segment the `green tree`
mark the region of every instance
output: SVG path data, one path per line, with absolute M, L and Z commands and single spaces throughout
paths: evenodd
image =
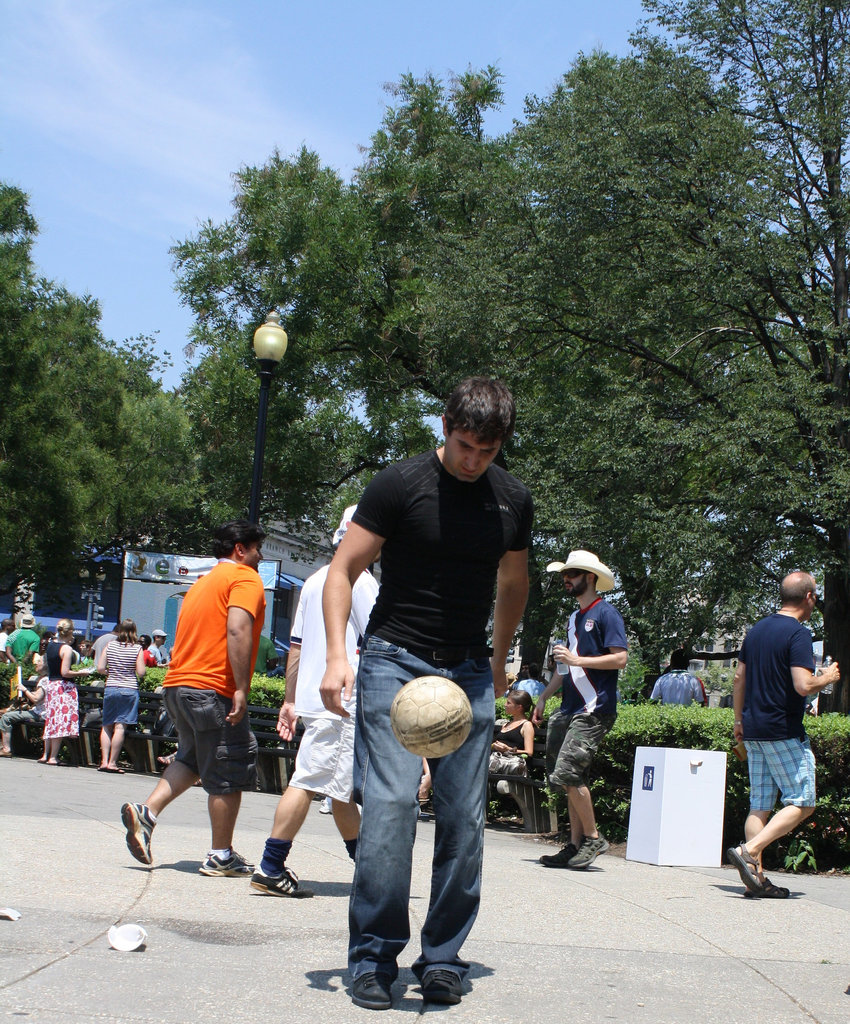
M 98 304 L 37 277 L 30 252 L 37 227 L 23 191 L 0 184 L 0 369 L 6 386 L 0 412 L 0 572 L 5 588 L 14 591 L 21 583 L 75 575 L 83 549 L 103 550 L 137 542 L 181 511 L 185 516 L 197 501 L 193 458 L 187 444 L 187 423 L 175 396 L 164 396 L 148 376 L 152 361 L 150 346 L 141 341 L 133 349 L 110 344 L 100 335 Z
M 751 302 L 730 304 L 729 313 L 747 334 L 783 406 L 785 428 L 806 455 L 793 479 L 784 522 L 810 537 L 817 562 L 825 568 L 824 621 L 827 648 L 844 666 L 842 685 L 833 702 L 841 711 L 850 711 L 850 534 L 850 477 L 848 415 L 850 400 L 847 249 L 850 212 L 845 151 L 850 121 L 850 22 L 846 3 L 825 4 L 804 0 L 712 0 L 708 2 L 649 0 L 647 7 L 693 51 L 706 71 L 729 85 L 735 111 L 747 126 L 765 163 L 763 215 L 757 223 L 760 261 L 752 260 L 746 268 Z
M 235 215 L 223 225 L 208 225 L 173 251 L 180 289 L 196 317 L 194 340 L 202 355 L 197 367 L 184 381 L 184 391 L 205 477 L 217 480 L 219 497 L 233 509 L 245 508 L 251 467 L 245 439 L 252 436 L 257 389 L 249 338 L 270 307 L 282 310 L 291 345 L 273 381 L 261 515 L 307 520 L 326 529 L 341 505 L 341 492 L 364 480 L 383 464 L 413 454 L 434 442 L 429 422 L 460 375 L 494 365 L 487 339 L 463 328 L 476 320 L 469 312 L 460 324 L 447 311 L 447 278 L 466 272 L 458 252 L 482 215 L 476 192 L 489 146 L 481 128 L 484 111 L 501 100 L 499 75 L 489 69 L 464 75 L 448 88 L 434 78 L 405 76 L 394 91 L 394 99 L 353 182 L 346 184 L 306 149 L 287 161 L 276 153 L 264 167 L 243 169 L 236 177 Z

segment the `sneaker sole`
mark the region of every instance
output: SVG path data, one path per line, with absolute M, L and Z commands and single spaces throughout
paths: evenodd
M 273 887 L 267 886 L 263 883 L 252 880 L 250 884 L 252 889 L 267 895 L 284 898 L 311 898 L 313 894 L 312 890 L 301 888 L 289 891 L 282 891 Z
M 254 868 L 240 869 L 242 868 L 224 869 L 210 869 L 202 866 L 198 869 L 200 874 L 211 877 L 245 877 L 252 874 Z
M 457 991 L 450 987 L 444 984 L 437 984 L 433 988 L 426 983 L 422 985 L 421 990 L 423 1002 L 444 1005 L 455 1005 L 460 1003 L 462 998 L 462 991 Z
M 592 858 L 583 863 L 575 864 L 569 864 L 568 868 L 572 870 L 585 870 L 593 864 L 595 860 L 598 855 L 594 855 Z
M 146 865 L 152 865 L 152 859 L 148 847 L 144 840 L 144 831 L 140 819 L 130 804 L 123 806 L 121 812 L 122 822 L 127 830 L 126 843 L 129 850 L 135 859 Z
M 352 995 L 352 1003 L 359 1007 L 374 1010 L 387 1010 L 392 1008 L 392 1000 L 370 1000 Z

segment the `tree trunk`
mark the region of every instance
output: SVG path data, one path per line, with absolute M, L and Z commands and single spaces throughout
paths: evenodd
M 828 655 L 838 662 L 841 669 L 841 678 L 831 695 L 823 695 L 819 702 L 819 710 L 837 711 L 846 714 L 850 711 L 850 687 L 847 680 L 850 675 L 850 597 L 850 539 L 846 530 L 831 531 L 832 548 L 840 551 L 842 568 L 827 572 L 825 576 L 823 608 L 824 630 L 824 655 Z

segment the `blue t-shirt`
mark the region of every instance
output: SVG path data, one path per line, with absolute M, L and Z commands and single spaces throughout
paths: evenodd
M 545 689 L 545 684 L 537 679 L 527 678 L 522 680 L 517 681 L 512 688 L 514 690 L 527 692 L 535 701 Z
M 756 623 L 747 634 L 740 652 L 739 661 L 745 665 L 745 694 L 743 716 L 744 739 L 775 739 L 804 738 L 803 718 L 806 698 L 797 693 L 793 686 L 791 667 L 800 667 L 814 671 L 814 660 L 811 633 L 793 617 L 776 613 Z
M 581 656 L 597 656 L 609 653 L 612 647 L 627 649 L 628 645 L 622 616 L 614 607 L 600 598 L 586 609 L 575 611 L 570 619 L 567 645 Z M 618 671 L 570 667 L 569 675 L 565 676 L 562 693 L 562 710 L 569 715 L 585 712 L 601 715 L 616 715 Z

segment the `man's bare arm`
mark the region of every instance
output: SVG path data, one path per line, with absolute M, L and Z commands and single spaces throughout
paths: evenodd
M 746 675 L 745 664 L 739 660 L 736 670 L 733 682 L 733 694 L 734 724 L 733 731 L 736 742 L 740 742 L 744 738 L 742 722 L 742 718 L 745 695 L 746 679 Z
M 805 697 L 819 693 L 827 685 L 838 682 L 840 678 L 840 671 L 838 663 L 834 663 L 816 676 L 809 669 L 793 666 L 791 670 L 793 687 L 798 694 Z
M 227 654 L 235 685 L 235 690 L 232 708 L 226 719 L 229 724 L 235 725 L 244 717 L 247 707 L 247 699 L 250 688 L 253 666 L 251 657 L 253 644 L 253 615 L 246 610 L 238 607 L 228 607 L 226 631 L 227 639 Z
M 343 700 L 350 698 L 354 683 L 354 673 L 348 661 L 345 643 L 346 627 L 351 613 L 353 585 L 362 573 L 379 555 L 385 539 L 355 524 L 351 523 L 329 567 L 322 598 L 327 647 L 327 667 L 320 688 L 323 703 L 328 710 L 343 717 L 349 717 L 343 706 Z
M 278 734 L 285 740 L 290 740 L 294 736 L 297 719 L 295 712 L 298 670 L 300 662 L 301 645 L 292 641 L 287 661 L 285 683 L 285 700 L 280 709 L 277 727 Z

